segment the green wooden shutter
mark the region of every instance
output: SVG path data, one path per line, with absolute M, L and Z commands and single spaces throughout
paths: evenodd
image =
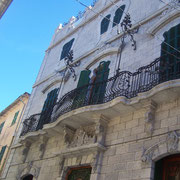
M 85 85 L 88 85 L 90 80 L 89 76 L 91 72 L 90 70 L 84 70 L 82 71 L 81 72 L 77 86 L 77 88 L 80 88 L 77 91 L 77 92 L 73 101 L 72 108 L 73 109 L 75 109 L 82 106 L 84 103 L 84 101 L 86 97 L 88 90 L 88 86 Z M 84 85 L 85 87 L 81 89 L 81 87 L 83 87 Z
M 164 41 L 161 45 L 161 57 L 160 70 L 161 68 L 160 80 L 163 81 L 171 80 L 177 78 L 177 74 L 180 74 L 180 62 L 178 58 L 176 58 L 180 56 L 180 54 L 179 52 L 174 49 L 176 49 L 180 50 L 180 24 L 176 25 L 178 26 L 173 27 L 168 31 L 163 34 L 165 40 Z M 173 47 L 175 48 L 172 48 Z
M 108 29 L 109 24 L 111 15 L 110 14 L 106 16 L 101 22 L 101 34 L 105 33 Z
M 125 5 L 122 5 L 121 7 L 116 10 L 115 15 L 113 21 L 113 27 L 120 23 L 122 17 L 125 7 Z
M 47 94 L 47 97 L 45 101 L 42 109 L 41 114 L 37 128 L 37 130 L 42 128 L 44 124 L 46 124 L 50 122 L 51 116 L 54 106 L 56 103 L 58 95 L 58 92 L 59 88 L 57 88 L 53 90 Z
M 3 146 L 0 153 L 0 163 L 1 163 L 3 156 L 5 152 L 7 146 Z
M 70 51 L 72 46 L 75 39 L 73 37 L 73 39 L 64 45 L 62 51 L 60 60 L 66 57 L 69 52 Z
M 104 61 L 99 64 L 96 76 L 95 85 L 93 89 L 92 97 L 91 100 L 91 104 L 95 104 L 102 103 L 103 101 L 104 96 L 106 88 L 107 81 L 108 79 L 109 71 L 109 67 L 110 61 L 104 62 Z
M 15 124 L 19 113 L 19 111 L 15 113 L 13 120 L 11 124 L 11 126 Z
M 91 72 L 90 70 L 85 70 L 81 71 L 81 72 L 77 86 L 77 88 L 79 88 L 88 84 L 89 84 L 90 79 L 89 76 Z
M 5 123 L 6 122 L 4 122 L 0 124 L 0 134 L 2 131 L 3 127 Z

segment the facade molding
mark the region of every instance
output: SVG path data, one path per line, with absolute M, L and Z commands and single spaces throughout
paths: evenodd
M 173 11 L 170 13 L 168 13 L 164 16 L 153 26 L 149 29 L 149 34 L 153 36 L 160 30 L 169 23 L 177 18 L 179 18 L 180 16 L 180 11 Z
M 176 131 L 172 131 L 167 134 L 165 139 L 157 143 L 146 149 L 144 147 L 143 151 L 142 156 L 141 158 L 142 162 L 147 163 L 151 163 L 152 161 L 156 161 L 168 155 L 173 154 L 180 152 L 180 146 L 178 146 L 180 137 L 178 133 Z

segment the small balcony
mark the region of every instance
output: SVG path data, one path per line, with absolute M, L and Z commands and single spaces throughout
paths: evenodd
M 48 112 L 50 113 L 45 115 L 43 114 L 36 114 L 25 120 L 21 136 L 23 136 L 30 132 L 33 132 L 43 128 L 45 124 L 53 123 L 60 117 L 67 113 L 83 107 L 92 106 L 102 104 L 100 105 L 110 102 L 119 97 L 123 97 L 127 99 L 127 100 L 132 99 L 136 97 L 141 93 L 147 92 L 160 84 L 163 84 L 180 78 L 180 60 L 171 55 L 166 55 L 166 56 L 158 58 L 148 65 L 143 67 L 139 68 L 136 72 L 132 73 L 128 71 L 123 71 L 118 73 L 113 77 L 109 78 L 108 80 L 99 82 L 94 84 L 89 84 L 85 86 L 78 88 L 74 89 L 63 96 L 56 104 L 52 110 Z M 47 119 L 42 121 L 42 118 L 46 118 Z M 119 112 L 121 108 L 118 108 Z M 47 122 L 43 124 L 41 122 Z

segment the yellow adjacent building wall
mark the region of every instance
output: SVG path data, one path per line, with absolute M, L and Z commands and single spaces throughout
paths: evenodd
M 0 126 L 1 126 L 3 122 L 4 124 L 2 128 L 0 128 L 0 176 L 2 172 L 7 159 L 8 159 L 8 156 L 11 145 L 16 135 L 23 116 L 24 110 L 29 98 L 29 94 L 28 93 L 24 93 L 24 94 L 20 96 L 10 105 L 0 113 Z M 3 151 L 3 147 L 6 147 L 4 153 L 1 152 Z M 2 155 L 3 153 L 3 157 Z

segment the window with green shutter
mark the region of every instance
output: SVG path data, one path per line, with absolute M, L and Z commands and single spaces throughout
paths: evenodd
M 13 120 L 11 124 L 11 126 L 15 124 L 19 113 L 19 111 L 15 113 Z
M 0 153 L 0 163 L 1 163 L 3 156 L 5 152 L 7 146 L 3 146 Z
M 91 72 L 90 70 L 85 70 L 81 71 L 81 72 L 77 86 L 77 88 L 79 88 L 77 91 L 77 93 L 73 101 L 72 109 L 78 108 L 82 106 L 83 106 L 84 102 L 85 104 L 85 99 L 87 94 L 88 88 L 89 87 L 85 85 L 88 85 L 90 80 L 89 76 Z M 81 89 L 81 87 L 82 87 L 84 88 Z
M 108 29 L 109 24 L 111 15 L 110 14 L 106 16 L 101 22 L 101 34 L 105 33 Z
M 58 92 L 59 88 L 57 88 L 53 90 L 47 94 L 47 97 L 45 101 L 42 109 L 40 119 L 37 127 L 37 131 L 38 129 L 42 129 L 43 125 L 49 123 L 51 119 L 51 115 L 53 111 L 53 109 L 56 103 L 58 95 Z
M 68 42 L 63 46 L 60 60 L 61 60 L 67 56 L 70 51 L 72 46 L 75 39 L 73 38 L 72 40 Z
M 0 124 L 0 133 L 1 133 L 5 122 L 4 122 Z
M 90 100 L 91 105 L 92 104 L 99 104 L 103 102 L 104 97 L 106 89 L 106 84 L 108 79 L 109 73 L 109 69 L 110 71 L 109 67 L 110 61 L 104 62 L 106 61 L 101 61 L 97 69 L 96 76 L 94 83 L 94 88 L 93 86 Z
M 125 7 L 125 5 L 122 5 L 121 7 L 116 10 L 115 15 L 113 21 L 113 27 L 120 23 L 122 17 Z
M 171 80 L 178 77 L 177 76 L 180 72 L 180 61 L 178 57 L 180 57 L 180 53 L 176 50 L 180 50 L 180 24 L 176 25 L 178 26 L 173 27 L 168 31 L 163 34 L 164 38 L 164 42 L 161 45 L 161 60 L 160 67 L 161 71 L 160 80 L 163 81 Z

